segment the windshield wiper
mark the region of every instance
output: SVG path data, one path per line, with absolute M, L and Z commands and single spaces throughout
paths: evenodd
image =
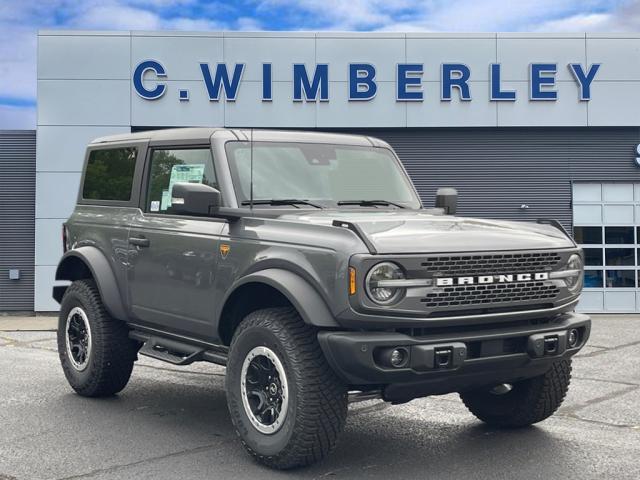
M 283 205 L 292 205 L 297 208 L 297 204 L 308 205 L 320 209 L 324 208 L 320 205 L 303 199 L 254 199 L 253 201 L 247 200 L 241 202 L 241 205 L 272 205 L 276 206 Z
M 405 206 L 400 204 L 385 200 L 344 200 L 336 202 L 339 206 L 343 205 L 347 205 L 370 206 L 378 206 L 391 205 L 402 209 L 406 208 Z

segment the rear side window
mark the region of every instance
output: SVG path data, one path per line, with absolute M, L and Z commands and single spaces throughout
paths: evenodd
M 137 149 L 133 147 L 121 148 L 95 150 L 90 153 L 86 169 L 83 190 L 83 198 L 93 200 L 129 201 L 131 197 L 132 187 L 137 155 Z

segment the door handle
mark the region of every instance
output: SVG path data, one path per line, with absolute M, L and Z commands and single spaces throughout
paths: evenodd
M 144 248 L 145 247 L 149 247 L 150 245 L 150 240 L 145 237 L 130 237 L 128 240 L 129 243 L 138 247 Z

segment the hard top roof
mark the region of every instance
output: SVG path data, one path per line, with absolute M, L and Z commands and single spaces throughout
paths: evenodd
M 294 142 L 325 143 L 361 146 L 388 146 L 385 142 L 371 137 L 349 134 L 291 130 L 276 130 L 254 129 L 252 134 L 250 129 L 235 129 L 199 127 L 197 128 L 178 128 L 151 130 L 133 133 L 107 136 L 98 138 L 92 141 L 91 145 L 101 144 L 113 142 L 120 142 L 146 140 L 151 142 L 190 141 L 204 143 L 209 142 L 210 138 L 217 132 L 230 132 L 239 141 L 248 141 L 253 134 L 253 141 Z

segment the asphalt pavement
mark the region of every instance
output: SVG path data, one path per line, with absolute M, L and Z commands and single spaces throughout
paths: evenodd
M 142 357 L 126 389 L 116 397 L 105 399 L 87 399 L 74 394 L 67 384 L 58 362 L 54 332 L 0 332 L 0 480 L 19 479 L 273 479 L 277 478 L 484 479 L 640 479 L 640 317 L 597 317 L 589 345 L 575 358 L 572 386 L 564 405 L 554 417 L 536 426 L 522 430 L 502 431 L 484 426 L 468 413 L 456 395 L 433 397 L 394 407 L 377 401 L 351 405 L 348 424 L 334 453 L 321 464 L 291 472 L 276 472 L 258 465 L 245 454 L 233 430 L 226 408 L 222 368 L 207 364 L 175 367 Z

